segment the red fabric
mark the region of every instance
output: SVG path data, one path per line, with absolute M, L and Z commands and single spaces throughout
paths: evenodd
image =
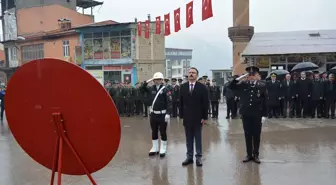
M 181 30 L 180 19 L 180 8 L 179 8 L 175 10 L 174 11 L 174 24 L 175 32 L 177 32 Z
M 157 18 L 156 16 L 156 34 L 161 34 L 161 19 L 159 15 Z
M 138 22 L 138 36 L 141 36 L 142 32 L 142 23 L 140 22 Z
M 212 1 L 210 0 L 202 0 L 202 21 L 203 21 L 209 18 L 213 17 L 212 5 Z
M 191 26 L 194 22 L 193 21 L 193 1 L 189 2 L 186 6 L 186 26 L 187 28 Z
M 169 13 L 165 15 L 164 14 L 164 18 L 165 30 L 165 36 L 171 35 L 170 34 L 170 14 Z
M 150 22 L 151 21 L 147 20 L 145 22 L 145 38 L 147 38 L 148 39 L 150 35 Z

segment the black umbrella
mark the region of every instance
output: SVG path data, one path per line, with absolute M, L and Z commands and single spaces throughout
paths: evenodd
M 297 64 L 292 68 L 291 72 L 300 72 L 304 71 L 315 70 L 319 68 L 320 67 L 315 64 L 311 62 L 302 62 Z
M 272 74 L 276 74 L 277 78 L 278 80 L 279 78 L 279 80 L 284 78 L 285 76 L 286 75 L 290 73 L 286 70 L 280 69 L 272 71 L 271 71 L 266 78 L 266 79 L 270 79 Z
M 335 66 L 328 71 L 330 73 L 336 73 L 336 66 Z

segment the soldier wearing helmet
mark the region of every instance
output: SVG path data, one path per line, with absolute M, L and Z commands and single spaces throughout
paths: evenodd
M 166 130 L 168 121 L 169 122 L 172 109 L 172 98 L 171 93 L 167 87 L 162 84 L 164 78 L 162 73 L 158 72 L 152 76 L 154 77 L 144 82 L 142 86 L 143 91 L 148 93 L 151 104 L 150 111 L 150 123 L 152 134 L 152 147 L 149 152 L 149 156 L 153 156 L 159 154 L 160 154 L 160 157 L 164 157 L 166 153 L 167 147 L 167 137 Z M 160 131 L 161 138 L 160 147 L 159 146 L 158 132 Z M 155 83 L 151 86 L 148 86 L 148 83 L 152 81 Z

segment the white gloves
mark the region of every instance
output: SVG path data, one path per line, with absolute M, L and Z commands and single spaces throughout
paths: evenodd
M 167 124 L 170 120 L 170 115 L 166 114 L 165 117 L 165 122 L 167 122 Z
M 264 124 L 266 121 L 266 117 L 262 117 L 261 119 L 261 123 Z
M 244 78 L 249 75 L 247 72 L 246 74 L 239 76 L 241 77 L 236 78 L 237 81 L 238 79 L 238 81 Z
M 153 78 L 150 79 L 146 81 L 148 83 L 154 80 L 153 79 Z

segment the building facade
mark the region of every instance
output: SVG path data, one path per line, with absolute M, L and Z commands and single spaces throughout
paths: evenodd
M 212 72 L 212 79 L 215 79 L 216 80 L 216 84 L 220 86 L 222 86 L 227 82 L 228 82 L 231 77 L 232 79 L 232 69 L 215 69 L 211 70 Z
M 255 65 L 260 68 L 261 75 L 264 79 L 270 71 L 281 69 L 290 71 L 297 63 L 304 62 L 311 62 L 319 66 L 319 71 L 327 71 L 336 65 L 336 44 L 334 40 L 336 39 L 336 30 L 305 30 L 301 31 L 273 32 L 254 33 L 254 35 L 242 54 L 243 63 L 249 65 Z
M 187 76 L 188 69 L 190 68 L 192 60 L 192 49 L 185 49 L 171 48 L 167 48 L 165 49 L 166 63 L 166 70 L 165 70 L 167 79 L 168 78 L 172 78 L 183 79 L 186 74 Z
M 71 62 L 75 62 L 74 57 L 75 49 L 80 43 L 80 38 L 73 28 L 84 24 L 92 24 L 94 20 L 93 14 L 89 15 L 78 13 L 75 9 L 79 7 L 84 8 L 92 7 L 85 3 L 85 0 L 70 1 L 54 0 L 47 0 L 43 1 L 37 0 L 7 0 L 1 2 L 1 13 L 3 32 L 3 37 L 2 42 L 4 46 L 5 54 L 6 58 L 4 67 L 0 67 L 0 71 L 6 73 L 9 78 L 12 75 L 18 67 L 27 62 L 36 59 L 48 57 L 57 58 Z M 102 4 L 102 3 L 94 1 L 90 1 L 93 6 Z
M 165 61 L 164 51 L 165 39 L 163 34 L 150 33 L 150 38 L 144 38 L 144 30 L 141 37 L 138 35 L 136 21 L 131 23 L 115 23 L 106 25 L 84 26 L 75 30 L 80 34 L 81 46 L 79 56 L 75 58 L 82 58 L 81 65 L 87 71 L 95 76 L 101 83 L 110 82 L 131 82 L 134 86 L 136 82 L 143 81 L 150 79 L 155 72 L 160 71 L 164 71 Z M 150 26 L 155 27 L 155 22 L 152 22 Z

